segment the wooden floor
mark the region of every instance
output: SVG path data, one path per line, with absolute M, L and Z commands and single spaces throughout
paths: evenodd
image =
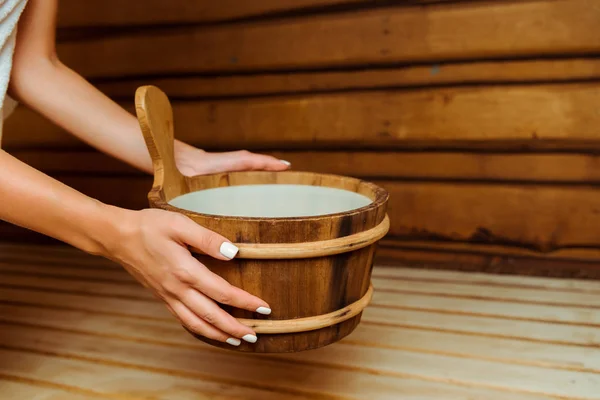
M 76 399 L 99 398 L 122 399 L 427 399 L 600 399 L 600 282 L 516 277 L 378 267 L 374 274 L 375 296 L 356 331 L 342 342 L 322 349 L 286 356 L 253 356 L 215 349 L 192 339 L 153 297 L 117 265 L 64 248 L 0 246 L 0 399 Z

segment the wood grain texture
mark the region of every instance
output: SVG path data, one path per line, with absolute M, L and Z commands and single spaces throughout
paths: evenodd
M 555 250 L 565 247 L 596 247 L 598 234 L 595 228 L 599 214 L 596 199 L 598 189 L 591 187 L 571 187 L 468 184 L 422 183 L 418 182 L 386 183 L 380 182 L 390 192 L 389 214 L 393 216 L 391 235 L 403 237 L 466 241 L 493 244 L 519 244 L 524 247 L 544 252 Z
M 373 274 L 383 287 L 376 291 L 377 298 L 365 312 L 363 323 L 347 338 L 331 346 L 300 354 L 252 357 L 209 347 L 186 334 L 159 301 L 145 296 L 147 290 L 138 284 L 128 286 L 131 296 L 145 297 L 144 301 L 120 298 L 121 287 L 101 280 L 105 273 L 128 275 L 116 265 L 99 266 L 96 259 L 76 252 L 69 268 L 72 274 L 82 270 L 92 273 L 88 282 L 73 274 L 51 282 L 55 289 L 48 291 L 24 287 L 31 272 L 27 269 L 0 288 L 0 338 L 2 342 L 0 374 L 12 377 L 10 382 L 24 382 L 38 389 L 40 398 L 48 399 L 60 389 L 76 395 L 94 394 L 100 398 L 136 398 L 299 399 L 384 399 L 426 397 L 433 399 L 463 399 L 467 398 L 535 400 L 563 398 L 576 399 L 598 399 L 600 380 L 598 321 L 589 304 L 598 304 L 598 288 L 595 283 L 572 280 L 542 279 L 376 267 Z M 46 254 L 48 262 L 70 259 L 67 251 L 1 245 L 0 257 Z M 65 267 L 38 262 L 34 256 L 31 266 L 50 272 Z M 72 284 L 94 284 L 96 288 L 87 287 L 78 295 L 71 294 Z
M 204 0 L 172 0 L 167 3 L 160 0 L 134 0 L 123 3 L 116 0 L 101 1 L 93 0 L 83 3 L 76 0 L 65 0 L 60 3 L 58 18 L 59 27 L 122 26 L 141 25 L 178 24 L 208 22 L 245 18 L 279 12 L 286 12 L 308 8 L 353 4 L 369 4 L 372 0 L 260 0 L 249 2 L 242 2 L 234 0 L 228 0 L 217 3 Z
M 591 0 L 572 0 L 568 1 L 552 1 L 442 4 L 396 9 L 381 9 L 278 21 L 218 26 L 210 28 L 198 28 L 190 27 L 150 33 L 146 35 L 132 34 L 80 42 L 76 41 L 63 43 L 58 46 L 58 53 L 65 63 L 87 77 L 107 77 L 216 71 L 295 69 L 350 65 L 419 62 L 509 57 L 592 54 L 600 49 L 598 27 L 599 12 Z M 188 49 L 203 49 L 197 52 Z
M 557 292 L 588 294 L 600 294 L 600 283 L 596 282 L 577 279 L 558 279 L 550 277 L 527 277 L 524 282 L 521 277 L 486 273 L 469 273 L 437 270 L 433 277 L 431 271 L 418 268 L 398 268 L 383 265 L 372 275 L 377 278 L 388 278 L 408 281 L 431 282 L 462 283 L 469 283 L 479 287 L 517 288 L 534 290 L 543 293 L 556 291 Z M 580 306 L 586 302 L 580 302 Z
M 600 283 L 597 283 L 595 290 L 588 293 L 570 290 L 570 296 L 565 296 L 559 299 L 551 291 L 532 288 L 527 293 L 523 293 L 523 288 L 488 285 L 484 291 L 472 283 L 452 281 L 448 282 L 423 279 L 414 279 L 394 278 L 391 274 L 381 277 L 375 277 L 371 280 L 380 292 L 407 294 L 429 294 L 440 297 L 501 301 L 513 304 L 555 305 L 560 307 L 567 306 L 575 306 L 583 308 L 600 309 Z
M 45 351 L 25 351 L 0 349 L 0 353 L 5 363 L 0 366 L 0 374 L 5 371 L 10 372 L 17 380 L 30 382 L 38 397 L 30 397 L 33 399 L 50 399 L 54 400 L 71 399 L 93 399 L 98 398 L 122 400 L 138 400 L 152 398 L 164 399 L 173 398 L 208 400 L 219 399 L 277 399 L 266 390 L 254 390 L 250 388 L 242 388 L 217 382 L 204 380 L 200 377 L 172 376 L 163 373 L 148 371 L 141 371 L 111 363 L 95 362 L 75 357 L 74 358 L 62 356 L 49 349 Z M 65 388 L 68 393 L 62 393 L 55 397 L 51 397 L 54 387 Z M 19 331 L 11 331 L 4 338 L 10 338 Z M 303 399 L 306 397 L 296 397 L 292 395 L 291 399 Z M 4 385 L 0 382 L 0 388 L 4 389 Z M 24 399 L 29 397 L 13 397 Z
M 380 245 L 390 248 L 395 247 L 416 250 L 444 251 L 453 252 L 470 252 L 485 255 L 495 255 L 502 254 L 508 257 L 527 258 L 534 258 L 543 255 L 545 259 L 583 261 L 594 262 L 600 260 L 600 248 L 592 247 L 587 248 L 581 247 L 561 248 L 543 252 L 534 249 L 521 247 L 516 244 L 493 244 L 479 243 L 474 247 L 475 243 L 461 242 L 453 242 L 437 240 L 398 239 L 398 238 L 390 237 L 381 241 Z
M 24 399 L 47 400 L 76 400 L 116 398 L 118 397 L 108 396 L 97 393 L 76 388 L 53 384 L 45 381 L 33 380 L 20 377 L 10 376 L 6 376 L 0 372 L 0 390 L 7 399 Z M 2 355 L 5 357 L 11 354 L 6 352 Z M 23 360 L 16 360 L 13 358 L 12 362 L 19 361 L 23 362 Z
M 448 88 L 365 92 L 213 101 L 173 102 L 176 138 L 209 149 L 279 149 L 284 142 L 287 149 L 350 149 L 365 148 L 389 149 L 458 148 L 509 150 L 551 149 L 591 151 L 598 151 L 597 129 L 600 119 L 596 106 L 600 101 L 599 84 L 578 84 L 493 87 Z M 2 145 L 13 149 L 40 146 L 69 147 L 83 147 L 80 142 L 28 111 L 17 111 L 7 122 Z
M 403 243 L 390 246 L 380 246 L 378 252 L 379 262 L 394 265 L 414 265 L 415 267 L 457 271 L 478 272 L 524 276 L 563 278 L 577 279 L 600 280 L 600 271 L 598 267 L 598 251 L 589 260 L 581 260 L 578 255 L 572 258 L 554 258 L 544 253 L 539 253 L 532 256 L 514 255 L 520 251 L 510 246 L 500 246 L 493 252 L 480 251 L 481 245 L 460 246 L 462 250 L 451 250 L 441 247 L 438 242 L 431 241 L 427 247 L 416 248 Z
M 576 153 L 484 153 L 452 151 L 438 151 L 434 152 L 420 151 L 302 151 L 287 150 L 283 151 L 269 151 L 264 153 L 290 161 L 294 170 L 349 176 L 366 179 L 397 179 L 471 181 L 537 183 L 543 182 L 554 183 L 581 183 L 596 184 L 600 182 L 600 156 L 594 154 Z M 66 151 L 44 150 L 7 150 L 16 158 L 50 175 L 77 174 L 87 174 L 92 179 L 98 175 L 143 176 L 147 175 L 130 166 L 104 154 L 88 149 Z
M 174 149 L 174 128 L 173 113 L 168 99 L 157 87 L 140 87 L 135 96 L 136 113 L 145 143 L 153 163 L 154 177 L 153 187 L 162 193 L 169 200 L 188 191 L 185 179 L 176 165 Z
M 257 0 L 250 2 L 243 2 L 232 0 L 216 3 L 204 0 L 171 0 L 168 4 L 158 0 L 135 0 L 122 3 L 115 0 L 89 0 L 84 3 L 74 0 L 65 0 L 60 3 L 58 19 L 59 28 L 90 27 L 150 26 L 167 24 L 209 23 L 250 18 L 271 17 L 275 15 L 287 15 L 295 13 L 316 13 L 341 8 L 373 6 L 374 0 Z M 404 5 L 450 1 L 454 0 L 399 0 L 396 5 Z
M 336 71 L 280 72 L 203 77 L 199 76 L 183 76 L 101 80 L 94 85 L 108 95 L 115 98 L 129 99 L 139 86 L 150 84 L 160 87 L 172 98 L 183 99 L 196 99 L 200 98 L 312 93 L 351 90 L 430 86 L 439 85 L 457 85 L 556 82 L 595 80 L 600 79 L 600 59 L 593 58 L 507 60 L 442 63 L 431 63 L 427 65 L 408 65 L 392 67 L 364 68 Z

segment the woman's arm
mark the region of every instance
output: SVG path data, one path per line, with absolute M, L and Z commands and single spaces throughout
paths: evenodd
M 0 219 L 58 239 L 90 253 L 103 256 L 118 262 L 158 297 L 163 300 L 174 315 L 189 329 L 201 335 L 239 346 L 239 338 L 255 341 L 255 333 L 220 308 L 215 301 L 252 311 L 270 312 L 269 306 L 263 301 L 231 285 L 213 273 L 191 256 L 186 246 L 193 246 L 213 257 L 227 261 L 235 256 L 236 248 L 225 238 L 200 226 L 183 215 L 153 209 L 133 211 L 110 206 L 88 197 L 26 165 L 0 149 Z
M 172 313 L 190 330 L 198 334 L 238 346 L 241 338 L 253 343 L 256 339 L 254 331 L 240 323 L 216 304 L 218 302 L 265 314 L 270 312 L 269 306 L 262 300 L 230 284 L 210 271 L 190 254 L 188 246 L 196 247 L 210 256 L 223 260 L 234 258 L 238 249 L 225 238 L 202 227 L 183 215 L 155 209 L 132 211 L 109 206 L 82 194 L 30 167 L 0 149 L 0 219 L 4 220 L 58 239 L 90 253 L 100 255 L 118 262 L 165 303 Z M 150 160 L 135 118 L 124 112 L 59 63 L 54 55 L 53 36 L 54 15 L 56 10 L 56 0 L 30 0 L 19 28 L 20 43 L 16 48 L 11 93 L 64 126 L 76 130 L 100 147 L 111 151 L 137 167 L 150 171 Z M 119 134 L 129 124 L 136 125 L 136 129 Z
M 43 115 L 51 121 L 90 145 L 139 169 L 151 173 L 152 164 L 136 118 L 98 90 L 75 72 L 60 62 L 56 54 L 55 39 L 57 0 L 29 0 L 19 24 L 11 79 L 8 91 L 14 98 Z M 179 141 L 175 142 L 175 156 L 181 172 L 187 175 L 203 174 L 227 171 L 259 169 L 268 170 L 284 170 L 289 167 L 289 163 L 267 156 L 245 152 L 207 153 Z
M 29 0 L 18 25 L 17 40 L 13 60 L 13 65 L 9 89 L 9 93 L 17 100 L 43 115 L 51 121 L 96 148 L 122 160 L 137 168 L 147 172 L 152 172 L 152 164 L 135 117 L 112 101 L 77 74 L 61 63 L 56 54 L 55 45 L 55 35 L 57 0 Z

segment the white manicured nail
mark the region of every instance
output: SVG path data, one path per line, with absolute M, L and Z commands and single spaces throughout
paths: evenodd
M 241 338 L 247 342 L 251 343 L 255 343 L 257 341 L 257 337 L 254 335 L 248 334 L 244 336 Z
M 238 339 L 234 338 L 228 338 L 225 342 L 233 346 L 239 346 L 241 343 L 242 342 Z
M 288 166 L 291 166 L 291 163 L 288 161 L 284 160 L 280 160 L 280 162 Z
M 220 247 L 220 253 L 225 257 L 229 259 L 233 259 L 235 257 L 239 250 L 236 246 L 231 243 L 227 242 L 223 242 L 221 246 Z
M 262 306 L 258 308 L 257 307 L 256 312 L 265 315 L 270 315 L 271 313 L 271 309 L 267 307 L 262 307 Z

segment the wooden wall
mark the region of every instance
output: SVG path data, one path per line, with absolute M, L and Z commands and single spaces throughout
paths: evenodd
M 156 84 L 173 99 L 177 137 L 209 150 L 247 149 L 271 153 L 292 162 L 295 169 L 352 175 L 378 182 L 390 191 L 391 234 L 382 243 L 380 256 L 392 260 L 474 269 L 553 275 L 599 277 L 600 249 L 600 8 L 595 0 L 383 1 L 353 0 L 224 0 L 217 2 L 202 0 L 87 1 L 61 0 L 59 54 L 62 60 L 132 111 L 134 89 L 141 84 Z M 133 208 L 144 208 L 151 179 L 92 150 L 26 109 L 21 109 L 6 123 L 4 147 L 21 159 L 84 192 L 111 203 Z M 2 238 L 31 238 L 26 233 L 4 225 L 0 229 Z

